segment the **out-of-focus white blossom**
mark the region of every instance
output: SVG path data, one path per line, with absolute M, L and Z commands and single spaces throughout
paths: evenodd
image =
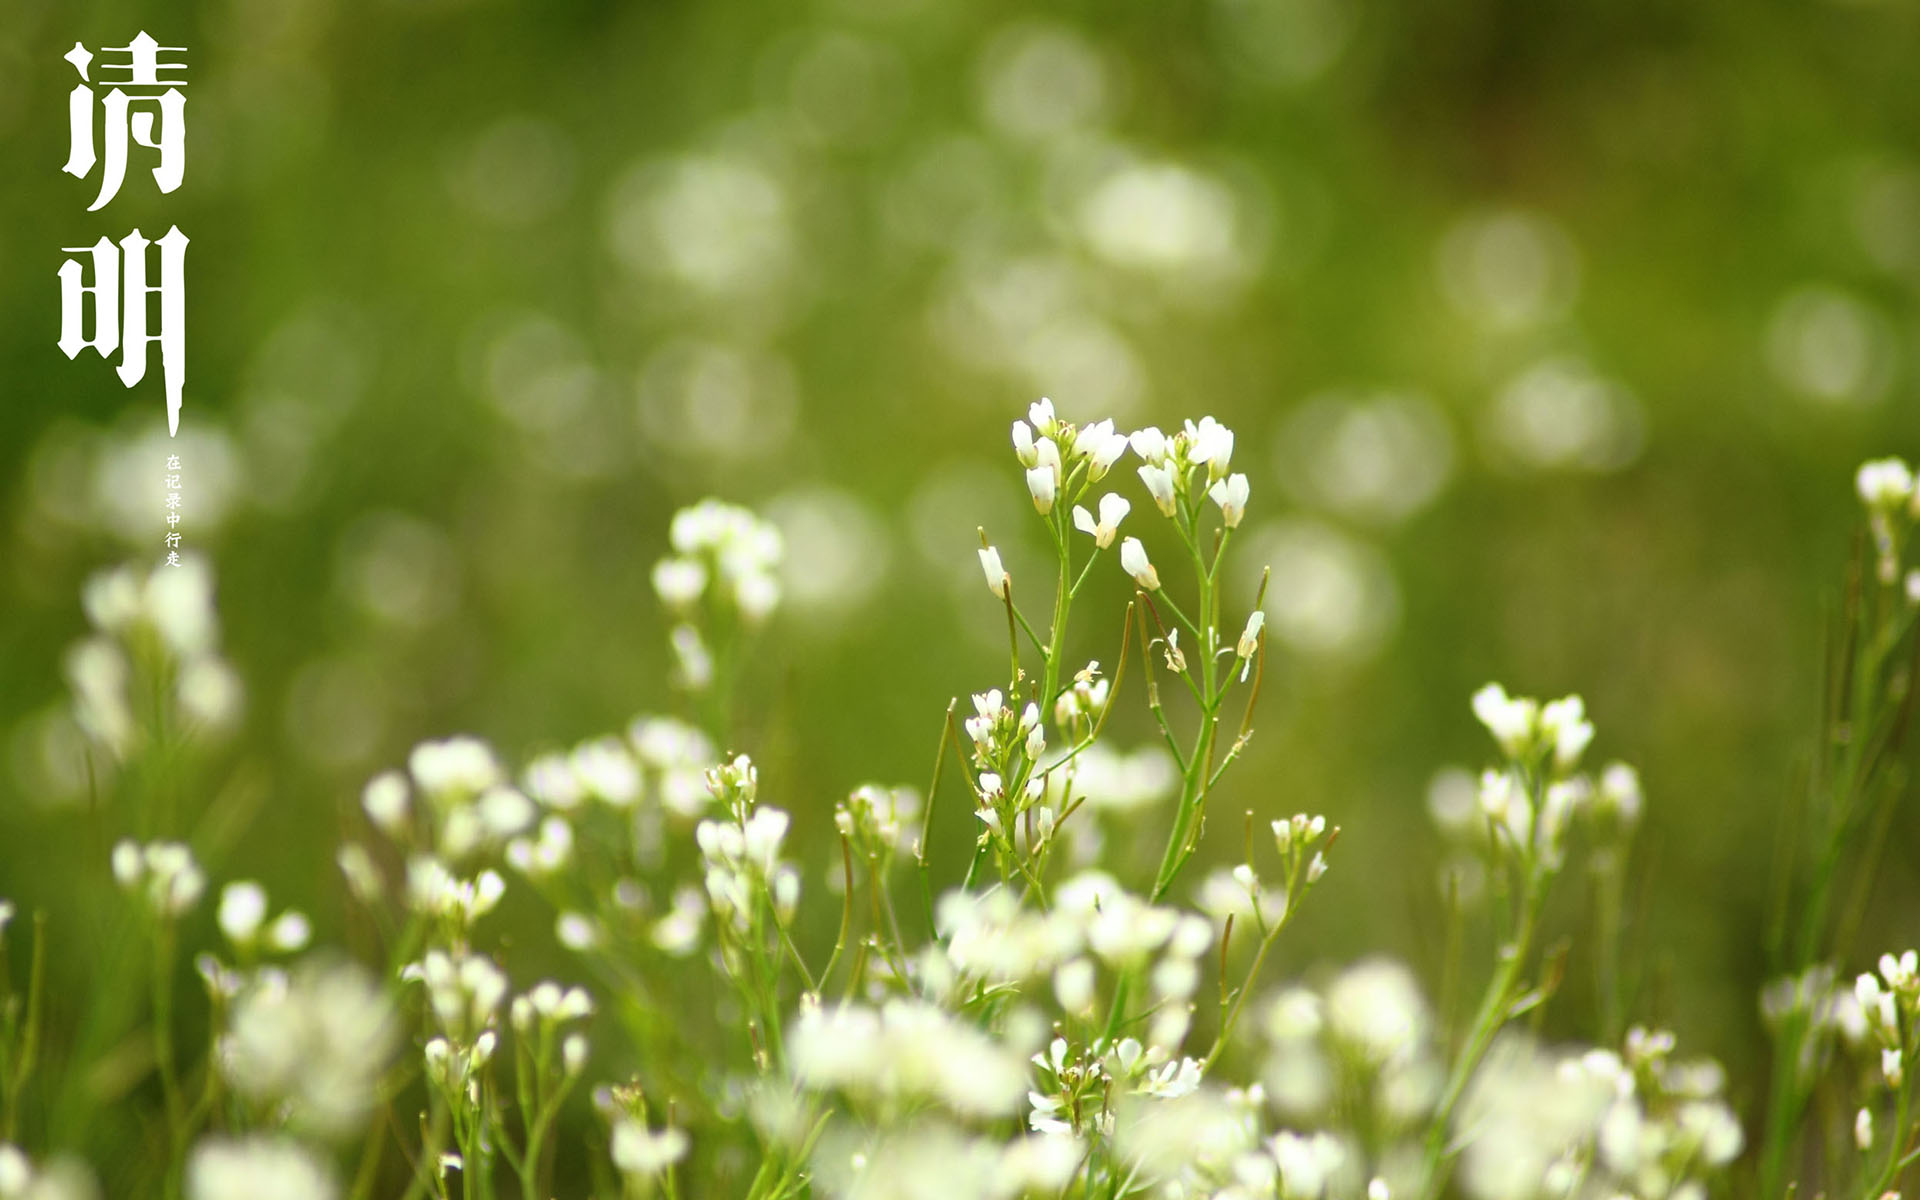
M 1856 474 L 1856 490 L 1863 504 L 1871 510 L 1892 511 L 1912 502 L 1915 492 L 1915 476 L 1913 470 L 1904 460 L 1897 458 L 1885 458 L 1862 463 Z
M 177 917 L 191 909 L 204 891 L 206 880 L 187 845 L 177 842 L 154 842 L 142 847 L 124 839 L 114 847 L 112 854 L 113 873 L 120 886 L 129 891 L 140 890 L 155 912 L 168 917 Z
M 385 996 L 361 968 L 347 963 L 319 964 L 308 962 L 290 974 L 261 972 L 237 997 L 229 1030 L 219 1041 L 218 1059 L 223 1075 L 236 1091 L 258 1104 L 276 1106 L 296 1129 L 325 1138 L 341 1138 L 362 1126 L 377 1097 L 380 1082 L 397 1045 L 400 1030 Z
M 805 1008 L 787 1037 L 788 1058 L 798 1082 L 814 1090 L 839 1090 L 861 1102 L 892 1108 L 917 1100 L 935 1101 L 960 1116 L 988 1118 L 1012 1115 L 1023 1102 L 1027 1087 L 1024 1052 L 1018 1047 L 1006 1045 L 957 1017 L 922 1001 L 899 999 L 877 1009 L 861 1005 Z
M 1510 698 L 1503 687 L 1496 683 L 1489 683 L 1474 694 L 1472 701 L 1474 714 L 1493 736 L 1496 742 L 1510 755 L 1518 756 L 1523 753 L 1535 735 L 1539 714 L 1537 702 L 1523 698 Z
M 312 929 L 304 915 L 294 910 L 289 910 L 267 923 L 268 898 L 264 888 L 256 881 L 237 881 L 223 889 L 217 911 L 217 922 L 223 933 L 236 948 L 245 951 L 260 945 L 276 953 L 291 953 L 304 949 Z
M 662 568 L 657 568 L 653 580 L 664 601 L 675 608 L 686 608 L 708 591 L 709 580 L 719 585 L 719 594 L 751 626 L 765 621 L 780 599 L 778 577 L 784 557 L 784 543 L 778 528 L 746 509 L 708 498 L 673 515 L 669 539 L 678 558 L 662 560 Z M 699 568 L 698 577 L 688 568 Z
M 601 940 L 601 931 L 592 918 L 577 912 L 562 912 L 556 919 L 555 935 L 560 944 L 574 951 L 586 951 L 598 945 Z
M 656 593 L 667 607 L 676 611 L 687 609 L 696 604 L 705 591 L 708 580 L 708 570 L 700 561 L 677 558 L 663 558 L 656 563 L 652 571 L 651 579 Z
M 1430 1034 L 1431 1016 L 1417 983 L 1404 965 L 1383 958 L 1361 963 L 1342 973 L 1328 991 L 1326 1006 L 1330 1031 L 1341 1044 L 1376 1064 L 1405 1060 L 1418 1053 Z
M 451 1037 L 459 1041 L 476 1035 L 491 1024 L 508 991 L 508 978 L 492 959 L 468 952 L 452 954 L 440 949 L 431 949 L 418 961 L 403 968 L 402 979 L 423 983 L 430 1006 L 439 1025 Z
M 669 634 L 669 646 L 673 654 L 677 677 L 682 685 L 692 691 L 703 691 L 713 683 L 715 666 L 712 654 L 697 628 L 686 623 L 673 627 Z
M 686 1156 L 689 1146 L 687 1134 L 678 1128 L 651 1130 L 636 1120 L 622 1120 L 613 1127 L 611 1141 L 611 1155 L 616 1168 L 627 1176 L 648 1179 L 663 1174 Z
M 327 1165 L 294 1140 L 268 1135 L 255 1135 L 240 1139 L 209 1137 L 196 1145 L 187 1165 L 186 1188 L 187 1200 L 260 1200 L 268 1196 L 276 1200 L 333 1200 L 339 1193 Z
M 564 1023 L 586 1018 L 592 1014 L 595 1006 L 589 993 L 581 987 L 565 987 L 553 981 L 543 981 L 525 994 L 514 998 L 509 1007 L 510 1021 L 517 1033 L 524 1035 L 540 1030 L 547 1030 Z
M 362 793 L 362 807 L 373 824 L 391 837 L 399 837 L 406 826 L 410 811 L 409 791 L 406 777 L 397 771 L 386 771 L 369 781 Z

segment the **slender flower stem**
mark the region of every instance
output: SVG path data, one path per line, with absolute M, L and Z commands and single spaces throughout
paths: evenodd
M 184 1098 L 177 1075 L 172 1032 L 172 973 L 176 932 L 170 918 L 160 915 L 153 960 L 152 995 L 155 1063 L 162 1090 L 169 1135 L 170 1157 L 166 1188 L 170 1196 L 179 1193 L 179 1177 L 184 1161 L 188 1133 Z
M 1437 1200 L 1443 1190 L 1444 1177 L 1441 1169 L 1446 1156 L 1449 1128 L 1454 1110 L 1484 1055 L 1507 1019 L 1525 965 L 1529 958 L 1545 889 L 1545 874 L 1536 871 L 1524 899 L 1515 938 L 1502 949 L 1500 961 L 1485 993 L 1464 1049 L 1455 1061 L 1433 1113 L 1426 1146 L 1420 1195 L 1428 1200 Z

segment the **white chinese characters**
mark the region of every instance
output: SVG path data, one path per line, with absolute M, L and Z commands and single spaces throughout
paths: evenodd
M 89 259 L 69 258 L 58 270 L 61 286 L 61 334 L 57 345 L 70 360 L 89 348 L 110 359 L 117 350 L 121 356 L 117 371 L 125 387 L 134 387 L 145 377 L 149 345 L 158 344 L 165 385 L 170 435 L 177 432 L 185 378 L 185 295 L 184 258 L 189 239 L 176 226 L 152 243 L 136 228 L 117 243 L 103 236 L 92 247 L 66 247 L 68 255 L 89 255 Z M 159 296 L 158 328 L 150 332 L 148 295 Z M 148 284 L 150 246 L 158 250 L 158 284 Z M 86 333 L 88 308 L 92 308 L 91 337 Z
M 185 252 L 189 239 L 175 224 L 160 238 L 149 240 L 138 227 L 116 241 L 104 236 L 89 247 L 64 247 L 69 257 L 58 270 L 61 287 L 61 332 L 57 345 L 70 360 L 88 348 L 109 359 L 119 352 L 118 375 L 129 388 L 145 379 L 149 346 L 158 343 L 167 404 L 169 435 L 177 435 L 185 378 Z M 65 172 L 85 181 L 99 168 L 99 190 L 88 211 L 98 211 L 116 197 L 126 179 L 131 148 L 141 146 L 158 154 L 150 173 L 160 193 L 171 194 L 181 186 L 185 174 L 184 62 L 163 60 L 163 55 L 184 53 L 184 47 L 162 46 L 143 30 L 122 47 L 102 47 L 98 56 L 78 42 L 64 57 L 82 80 L 69 94 L 70 140 Z M 158 296 L 157 328 L 149 329 L 152 296 Z M 93 83 L 111 84 L 104 97 L 96 97 Z M 149 249 L 158 249 L 158 265 L 149 270 Z
M 153 240 L 136 227 L 117 240 L 103 235 L 91 245 L 62 247 L 67 257 L 57 271 L 60 284 L 60 334 L 56 345 L 70 361 L 87 349 L 110 361 L 118 354 L 117 375 L 131 389 L 147 376 L 150 348 L 157 346 L 166 401 L 169 437 L 177 436 L 185 381 L 185 254 L 190 239 L 175 224 Z M 163 56 L 185 54 L 185 47 L 164 46 L 143 30 L 122 47 L 102 47 L 98 54 L 78 42 L 63 56 L 80 78 L 69 94 L 69 156 L 61 170 L 85 182 L 99 169 L 98 191 L 87 212 L 98 212 L 120 194 L 135 146 L 154 152 L 157 158 L 149 173 L 162 196 L 179 190 L 186 170 L 184 63 Z M 168 455 L 165 466 L 165 565 L 181 566 L 181 456 Z M 95 83 L 107 88 L 104 97 L 95 94 Z
M 186 158 L 183 79 L 161 77 L 168 72 L 184 71 L 185 63 L 160 61 L 161 53 L 185 52 L 183 47 L 163 47 L 142 31 L 127 46 L 102 48 L 102 55 L 126 55 L 125 63 L 101 61 L 100 73 L 125 73 L 98 102 L 90 83 L 95 56 L 78 42 L 65 56 L 82 80 L 69 94 L 70 154 L 63 171 L 83 180 L 101 165 L 100 191 L 87 211 L 99 211 L 116 196 L 126 176 L 130 142 L 159 152 L 159 162 L 151 171 L 160 193 L 173 193 L 183 183 Z M 95 138 L 96 108 L 103 117 L 101 135 L 104 160 L 96 156 Z

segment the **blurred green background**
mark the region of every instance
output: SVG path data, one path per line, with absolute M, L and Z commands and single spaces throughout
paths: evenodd
M 337 939 L 346 920 L 331 849 L 365 779 L 422 738 L 470 729 L 517 759 L 673 706 L 649 574 L 673 508 L 710 493 L 771 513 L 789 537 L 789 602 L 757 647 L 736 744 L 762 762 L 764 799 L 795 811 L 799 855 L 827 862 L 832 802 L 868 779 L 924 787 L 947 697 L 1002 681 L 1001 623 L 971 553 L 984 524 L 1020 581 L 1043 549 L 1007 444 L 1007 423 L 1044 393 L 1071 419 L 1166 425 L 1209 412 L 1233 427 L 1254 492 L 1235 613 L 1249 601 L 1255 558 L 1273 562 L 1271 662 L 1253 754 L 1233 779 L 1206 854 L 1239 854 L 1238 812 L 1322 811 L 1345 829 L 1335 863 L 1275 973 L 1391 950 L 1438 974 L 1429 779 L 1487 751 L 1465 701 L 1488 678 L 1529 693 L 1583 692 L 1600 733 L 1595 753 L 1638 763 L 1646 777 L 1639 1016 L 1673 1023 L 1688 1047 L 1725 1056 L 1747 1101 L 1763 1064 L 1756 1005 L 1773 830 L 1813 734 L 1823 631 L 1856 520 L 1850 472 L 1865 455 L 1920 452 L 1920 5 L 1911 0 L 1463 1 L 1205 0 L 1028 6 L 948 0 L 818 0 L 805 4 L 463 0 L 219 0 L 183 4 L 0 0 L 0 478 L 5 478 L 0 893 L 53 911 L 77 872 L 105 873 L 104 847 L 77 836 L 58 752 L 62 649 L 83 631 L 77 589 L 100 566 L 157 559 L 165 412 L 157 377 L 128 392 L 99 358 L 57 352 L 59 247 L 176 223 L 190 235 L 184 537 L 218 572 L 225 647 L 247 684 L 247 717 L 221 761 L 261 799 L 239 855 L 211 871 L 266 877 Z M 89 215 L 94 185 L 64 176 L 69 45 L 122 44 L 139 28 L 189 49 L 187 184 L 159 198 L 136 157 L 121 198 Z M 1868 946 L 1920 938 L 1919 819 L 1898 816 Z M 1122 588 L 1117 568 L 1075 653 L 1113 662 Z M 1129 746 L 1150 734 L 1133 690 L 1118 729 Z M 950 874 L 968 835 L 956 816 L 941 852 Z M 1579 1028 L 1584 1000 L 1572 995 L 1552 1022 Z

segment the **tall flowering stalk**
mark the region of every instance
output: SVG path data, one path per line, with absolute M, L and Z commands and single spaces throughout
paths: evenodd
M 1893 807 L 1905 791 L 1905 772 L 1897 759 L 1911 722 L 1920 645 L 1915 633 L 1920 610 L 1920 570 L 1907 559 L 1911 534 L 1920 516 L 1920 492 L 1911 466 L 1897 458 L 1863 463 L 1854 482 L 1867 519 L 1867 545 L 1857 550 L 1848 571 L 1839 622 L 1830 650 L 1821 714 L 1821 738 L 1796 819 L 1783 826 L 1785 864 L 1767 948 L 1782 980 L 1768 1009 L 1776 1047 L 1765 1115 L 1761 1186 L 1769 1195 L 1781 1192 L 1794 1169 L 1803 1119 L 1832 1057 L 1836 1030 L 1824 998 L 1814 994 L 1834 975 L 1833 962 L 1850 957 L 1857 925 L 1867 905 Z M 1903 1106 L 1892 1135 L 1898 1140 L 1911 1137 Z M 1849 883 L 1853 890 L 1836 921 L 1836 890 Z

